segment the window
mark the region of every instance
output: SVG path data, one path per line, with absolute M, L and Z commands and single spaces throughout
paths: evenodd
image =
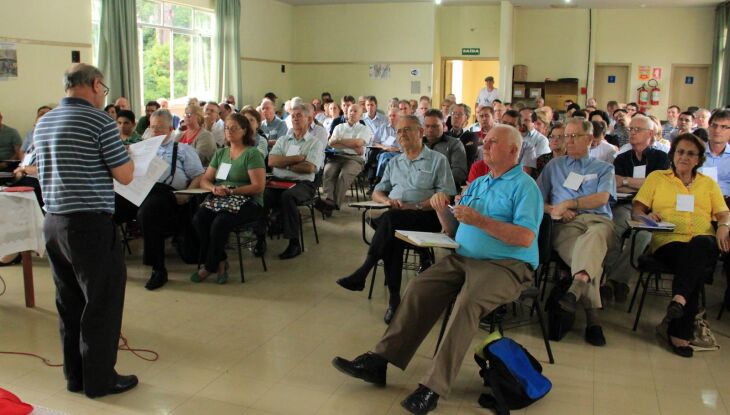
M 91 0 L 92 31 L 92 57 L 91 61 L 94 65 L 98 67 L 99 39 L 100 28 L 101 8 L 101 0 Z
M 189 97 L 198 97 L 208 99 L 213 97 L 211 64 L 212 60 L 212 44 L 215 27 L 214 14 L 210 11 L 182 5 L 155 0 L 138 0 L 137 7 L 138 36 L 142 86 L 142 94 L 145 102 L 163 97 L 184 102 Z

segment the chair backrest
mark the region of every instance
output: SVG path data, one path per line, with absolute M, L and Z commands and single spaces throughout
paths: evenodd
M 552 227 L 553 225 L 551 216 L 548 214 L 544 214 L 539 230 L 538 241 L 539 261 L 540 265 L 545 265 L 550 261 L 552 250 L 552 245 L 551 241 L 552 235 Z

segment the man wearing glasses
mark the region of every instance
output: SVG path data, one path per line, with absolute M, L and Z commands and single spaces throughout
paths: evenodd
M 567 121 L 565 131 L 567 156 L 555 159 L 546 165 L 537 181 L 545 203 L 544 209 L 555 221 L 552 240 L 554 249 L 571 269 L 572 282 L 569 291 L 558 301 L 565 317 L 564 325 L 570 327 L 578 304 L 585 309 L 587 320 L 585 340 L 595 346 L 604 346 L 606 341 L 597 319 L 597 310 L 602 306 L 599 290 L 604 258 L 610 246 L 615 243 L 611 209 L 608 202 L 616 200 L 614 169 L 611 164 L 588 157 L 592 138 L 593 128 L 590 122 L 580 118 L 572 118 Z
M 706 154 L 706 160 L 699 172 L 713 177 L 717 180 L 725 199 L 727 205 L 730 201 L 730 143 L 730 110 L 726 109 L 722 109 L 714 112 L 710 118 L 709 123 L 709 139 Z M 728 287 L 725 292 L 724 301 L 725 306 L 730 310 L 730 259 L 726 256 L 723 262 L 726 274 L 728 277 Z
M 615 176 L 618 192 L 634 194 L 639 190 L 648 175 L 655 170 L 669 169 L 669 159 L 667 153 L 651 146 L 656 134 L 654 122 L 648 117 L 641 115 L 637 115 L 632 118 L 628 129 L 630 149 L 618 155 L 614 162 Z M 608 278 L 605 285 L 601 289 L 601 298 L 606 301 L 615 298 L 616 302 L 621 303 L 626 301 L 629 291 L 628 281 L 637 273 L 630 263 L 630 250 L 628 246 L 622 251 L 612 249 L 606 263 L 609 270 Z M 628 227 L 627 221 L 631 218 L 632 207 L 629 199 L 617 203 L 612 209 L 615 234 L 619 241 Z M 636 237 L 634 247 L 635 258 L 643 253 L 651 240 L 651 234 L 647 232 L 640 232 Z
M 113 179 L 128 185 L 133 179 L 134 165 L 121 141 L 115 122 L 101 110 L 109 90 L 103 83 L 103 75 L 96 67 L 76 63 L 64 76 L 66 96 L 58 106 L 39 120 L 35 130 L 36 161 L 47 214 L 43 226 L 46 247 L 56 288 L 56 298 L 64 358 L 64 372 L 69 392 L 83 392 L 91 398 L 127 391 L 137 385 L 138 380 L 135 375 L 123 376 L 116 373 L 115 366 L 122 319 L 126 278 L 126 269 L 118 235 L 112 216 L 114 209 Z

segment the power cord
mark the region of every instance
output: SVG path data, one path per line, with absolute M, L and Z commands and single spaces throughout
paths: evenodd
M 6 284 L 4 280 L 0 274 L 0 281 L 2 284 L 2 290 L 0 292 L 0 296 L 2 296 L 6 291 Z
M 153 362 L 159 360 L 159 354 L 152 350 L 148 349 L 134 348 L 130 347 L 128 340 L 124 335 L 120 333 L 120 340 L 118 348 L 123 351 L 128 351 L 137 357 L 143 360 Z M 46 366 L 53 367 L 60 367 L 64 364 L 56 364 L 51 362 L 48 359 L 34 353 L 20 352 L 0 351 L 0 354 L 25 356 L 37 358 L 43 362 Z M 147 353 L 149 357 L 142 356 Z M 2 280 L 1 276 L 0 280 Z

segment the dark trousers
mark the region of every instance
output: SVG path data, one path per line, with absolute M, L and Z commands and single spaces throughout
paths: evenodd
M 284 237 L 288 239 L 299 239 L 299 234 L 300 220 L 299 216 L 298 205 L 306 201 L 314 198 L 315 192 L 315 188 L 313 182 L 303 181 L 298 183 L 290 189 L 279 189 L 267 188 L 264 195 L 265 201 L 265 206 L 267 210 L 274 209 L 278 209 Z
M 368 150 L 367 159 L 364 167 L 366 171 L 367 177 L 370 183 L 373 183 L 376 177 L 376 173 L 378 164 L 378 159 L 379 155 L 384 151 L 379 148 L 370 148 L 366 150 Z
M 160 184 L 154 187 L 139 207 L 120 196 L 116 194 L 114 220 L 118 223 L 124 223 L 136 218 L 141 228 L 143 236 L 143 263 L 157 270 L 165 270 L 165 261 L 164 242 L 167 235 L 173 228 L 180 210 L 172 191 Z
M 373 221 L 375 232 L 367 255 L 384 260 L 384 272 L 390 294 L 400 295 L 402 277 L 403 253 L 407 243 L 395 237 L 395 230 L 409 230 L 429 232 L 438 232 L 442 229 L 435 211 L 400 210 L 391 209 Z
M 682 339 L 691 340 L 693 333 L 693 323 L 698 310 L 698 302 L 701 289 L 709 272 L 713 270 L 719 253 L 715 238 L 707 235 L 701 235 L 693 238 L 688 242 L 672 242 L 662 246 L 656 250 L 654 254 L 655 258 L 670 268 L 676 270 L 672 285 L 672 295 L 682 295 L 686 300 L 683 317 L 670 321 L 667 334 Z
M 258 220 L 263 215 L 263 208 L 250 200 L 242 206 L 237 214 L 235 214 L 225 211 L 216 212 L 210 209 L 202 208 L 197 211 L 193 219 L 193 225 L 197 233 L 200 240 L 201 259 L 206 270 L 213 273 L 217 272 L 219 263 L 227 258 L 225 251 L 225 246 L 230 233 L 235 227 Z
M 122 319 L 126 279 L 126 269 L 116 228 L 110 215 L 91 213 L 79 213 L 66 215 L 47 214 L 44 223 L 44 235 L 53 278 L 56 286 L 56 303 L 60 319 L 60 332 L 64 356 L 64 373 L 68 383 L 83 384 L 85 394 L 92 396 L 105 395 L 116 378 L 115 367 Z

